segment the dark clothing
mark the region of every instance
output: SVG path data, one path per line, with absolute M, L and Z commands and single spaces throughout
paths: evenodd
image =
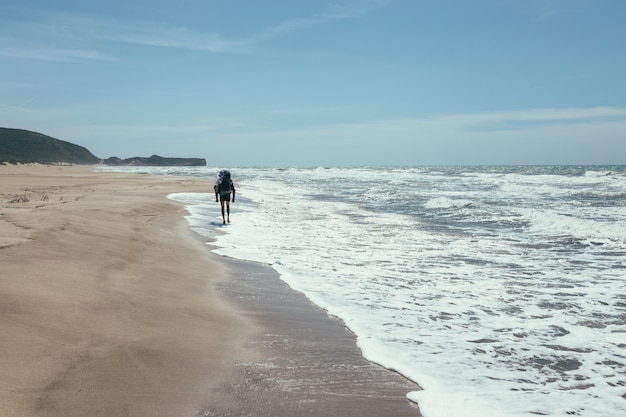
M 230 211 L 231 193 L 232 195 L 232 202 L 235 203 L 235 188 L 233 183 L 230 177 L 230 173 L 226 170 L 220 171 L 219 178 L 220 178 L 219 182 L 214 185 L 214 189 L 216 200 L 216 202 L 219 201 L 221 205 L 221 212 L 223 220 L 223 224 L 230 223 Z

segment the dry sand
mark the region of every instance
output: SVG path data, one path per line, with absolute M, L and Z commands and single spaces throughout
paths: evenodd
M 54 166 L 0 166 L 0 416 L 168 416 L 419 416 L 418 408 L 407 401 L 404 394 L 418 388 L 403 377 L 363 360 L 352 336 L 342 325 L 286 286 L 269 269 L 253 264 L 226 261 L 216 256 L 190 230 L 184 218 L 184 206 L 165 198 L 171 192 L 210 192 L 210 184 L 196 179 L 129 174 L 97 173 L 82 167 Z

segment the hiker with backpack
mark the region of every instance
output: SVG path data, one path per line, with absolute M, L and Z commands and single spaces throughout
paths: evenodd
M 214 186 L 216 201 L 221 203 L 221 211 L 223 220 L 223 224 L 230 223 L 230 210 L 231 192 L 232 194 L 232 202 L 235 203 L 235 188 L 228 170 L 223 170 L 218 173 L 218 178 Z M 225 205 L 226 207 L 226 216 L 225 216 Z

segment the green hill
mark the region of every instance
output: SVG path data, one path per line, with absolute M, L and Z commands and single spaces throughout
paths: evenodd
M 6 128 L 0 128 L 0 163 L 33 163 L 48 164 L 67 163 L 84 165 L 101 163 L 101 159 L 95 156 L 85 148 L 65 141 L 60 140 L 38 133 L 26 130 Z

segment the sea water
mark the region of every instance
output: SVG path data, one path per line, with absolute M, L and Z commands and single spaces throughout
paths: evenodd
M 425 417 L 490 416 L 582 416 L 623 417 L 626 413 L 626 167 L 541 167 L 273 168 L 231 168 L 237 187 L 237 201 L 232 205 L 231 224 L 223 227 L 219 210 L 211 190 L 201 194 L 176 194 L 169 197 L 188 203 L 189 221 L 195 231 L 211 239 L 217 254 L 271 265 L 289 285 L 344 322 L 355 333 L 364 356 L 417 382 L 425 390 L 406 394 L 418 403 Z M 150 172 L 215 178 L 218 168 L 158 169 Z

